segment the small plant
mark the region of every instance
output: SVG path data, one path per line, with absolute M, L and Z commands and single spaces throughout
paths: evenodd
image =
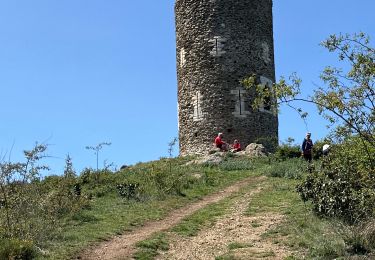
M 176 136 L 172 141 L 168 143 L 168 150 L 169 158 L 171 159 L 173 155 L 174 148 L 178 140 Z M 169 170 L 171 174 L 172 171 L 172 161 L 169 161 Z
M 131 199 L 135 199 L 138 200 L 140 191 L 139 190 L 139 184 L 137 183 L 122 183 L 124 184 L 119 184 L 116 186 L 118 193 L 120 196 L 129 200 Z
M 175 145 L 176 145 L 178 140 L 177 137 L 174 137 L 172 141 L 168 143 L 168 150 L 169 158 L 172 158 Z
M 65 161 L 64 176 L 64 177 L 69 178 L 74 178 L 76 177 L 76 173 L 73 167 L 73 164 L 72 159 L 69 154 L 66 157 Z
M 93 150 L 95 155 L 96 155 L 96 169 L 98 172 L 99 168 L 99 153 L 103 148 L 105 146 L 109 146 L 112 144 L 109 142 L 104 142 L 100 143 L 95 146 L 86 146 L 85 148 L 89 150 Z

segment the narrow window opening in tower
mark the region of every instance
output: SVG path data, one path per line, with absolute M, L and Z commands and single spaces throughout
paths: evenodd
M 245 90 L 242 88 L 237 88 L 233 90 L 231 90 L 231 94 L 236 95 L 234 96 L 235 106 L 235 111 L 231 113 L 236 117 L 243 118 L 250 114 L 250 112 L 246 110 L 245 100 L 244 95 L 246 94 L 246 90 Z
M 239 109 L 240 111 L 239 112 L 241 116 L 242 114 L 242 103 L 241 96 L 241 92 L 239 89 L 238 94 L 239 105 Z
M 193 116 L 193 120 L 196 121 L 200 121 L 204 119 L 204 115 L 202 109 L 203 95 L 200 94 L 200 92 L 196 92 L 194 96 L 193 97 L 193 102 L 192 102 L 194 109 Z
M 269 97 L 266 97 L 263 104 L 260 109 L 260 111 L 265 112 L 271 113 L 272 105 L 272 100 L 271 96 L 267 96 Z M 268 93 L 272 93 L 272 86 L 273 82 L 269 79 L 263 76 L 261 76 L 260 79 L 262 85 L 266 88 L 266 92 Z
M 184 48 L 181 48 L 180 53 L 180 67 L 183 67 L 185 65 L 186 61 L 186 52 Z
M 194 135 L 196 137 L 198 137 L 198 132 L 195 132 Z
M 218 51 L 219 47 L 218 44 L 218 40 L 216 37 L 215 42 L 215 49 L 216 55 L 218 55 Z
M 197 114 L 197 118 L 200 119 L 200 115 L 199 110 L 200 110 L 199 101 L 199 92 L 197 92 L 196 95 L 196 102 Z
M 211 40 L 208 41 L 212 44 L 212 49 L 210 52 L 211 55 L 215 57 L 217 57 L 221 56 L 227 52 L 223 50 L 224 46 L 224 44 L 226 41 L 226 39 L 220 36 L 216 36 Z

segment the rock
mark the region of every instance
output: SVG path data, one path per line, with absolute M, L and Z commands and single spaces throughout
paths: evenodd
M 246 156 L 246 151 L 242 150 L 244 151 L 240 151 L 232 154 L 235 156 Z
M 186 165 L 197 164 L 207 164 L 205 163 L 212 164 L 217 164 L 221 163 L 224 159 L 223 157 L 224 153 L 222 152 L 217 152 L 215 153 L 206 155 L 196 160 L 191 161 L 186 164 Z
M 212 164 L 217 164 L 221 163 L 224 159 L 223 157 L 223 153 L 219 152 L 217 153 L 207 155 L 200 159 L 195 162 L 198 164 L 207 164 L 205 163 Z
M 261 144 L 252 143 L 248 145 L 245 150 L 245 154 L 250 157 L 263 157 L 268 155 L 268 152 L 267 152 L 265 147 Z

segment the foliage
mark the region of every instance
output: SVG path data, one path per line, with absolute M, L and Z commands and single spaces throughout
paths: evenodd
M 25 260 L 29 260 L 33 259 L 36 255 L 36 251 L 34 246 L 32 242 L 30 241 L 23 241 L 15 239 L 0 239 L 0 259 L 4 259 Z
M 299 146 L 297 145 L 286 144 L 282 144 L 276 148 L 275 157 L 278 159 L 285 160 L 293 158 L 297 158 L 301 157 L 301 150 Z
M 330 127 L 334 127 L 331 137 L 333 146 L 328 157 L 323 157 L 321 167 L 316 167 L 298 188 L 299 193 L 304 201 L 311 200 L 315 211 L 324 216 L 336 217 L 350 223 L 355 223 L 374 215 L 375 189 L 374 183 L 375 165 L 375 91 L 374 87 L 375 69 L 375 49 L 370 46 L 369 38 L 363 33 L 351 35 L 332 35 L 325 41 L 320 44 L 330 52 L 337 52 L 339 61 L 344 63 L 346 70 L 330 66 L 326 67 L 321 75 L 323 86 L 313 90 L 313 96 L 303 97 L 301 91 L 302 80 L 294 74 L 290 77 L 290 83 L 283 78 L 271 88 L 257 83 L 257 77 L 253 76 L 242 81 L 245 87 L 256 90 L 258 94 L 252 107 L 258 108 L 268 99 L 274 100 L 273 111 L 277 112 L 280 104 L 285 104 L 293 108 L 304 118 L 308 115 L 301 109 L 292 105 L 295 100 L 315 104 L 321 114 L 328 122 Z M 321 149 L 324 142 L 316 142 L 313 157 L 317 159 L 322 156 Z
M 46 230 L 54 225 L 54 220 L 49 213 L 48 203 L 44 198 L 43 193 L 40 189 L 40 171 L 48 169 L 47 166 L 38 164 L 40 160 L 45 157 L 46 145 L 36 144 L 32 150 L 23 152 L 27 161 L 23 163 L 0 162 L 0 198 L 2 206 L 0 208 L 0 230 L 4 230 L 1 236 L 7 238 L 15 238 L 23 240 L 28 240 L 39 239 L 46 235 Z M 44 225 L 48 226 L 45 229 Z
M 76 177 L 76 173 L 73 167 L 73 164 L 72 159 L 69 154 L 68 154 L 65 160 L 64 177 L 69 178 L 71 178 Z
M 168 143 L 168 152 L 169 158 L 172 158 L 173 153 L 175 145 L 177 144 L 178 139 L 179 138 L 175 137 L 171 140 L 172 141 Z
M 268 100 L 274 100 L 273 112 L 277 113 L 280 104 L 285 104 L 293 108 L 305 119 L 307 115 L 303 110 L 292 105 L 296 101 L 301 101 L 315 104 L 322 116 L 328 120 L 330 126 L 335 126 L 335 136 L 340 142 L 352 135 L 358 135 L 362 142 L 363 148 L 370 158 L 369 147 L 375 147 L 375 139 L 374 135 L 375 131 L 375 91 L 374 87 L 375 67 L 375 49 L 369 45 L 369 38 L 363 33 L 351 35 L 332 35 L 325 41 L 321 45 L 331 52 L 337 52 L 340 61 L 347 62 L 349 66 L 348 71 L 330 66 L 326 67 L 321 76 L 322 81 L 325 83 L 325 87 L 319 87 L 313 91 L 315 93 L 310 97 L 305 97 L 301 96 L 301 79 L 294 74 L 290 77 L 290 83 L 283 78 L 278 83 L 273 85 L 272 89 L 261 84 L 257 84 L 258 80 L 256 75 L 242 80 L 242 84 L 247 88 L 255 90 L 257 95 L 252 106 L 256 109 L 260 107 Z M 375 162 L 374 155 L 370 162 L 374 168 Z
M 375 192 L 375 172 L 367 156 L 367 151 L 363 150 L 362 140 L 358 137 L 347 140 L 344 144 L 335 146 L 328 156 L 323 158 L 320 167 L 317 167 L 298 187 L 298 191 L 304 201 L 311 200 L 315 211 L 321 215 L 339 218 L 350 223 L 356 223 L 361 220 L 374 216 Z M 370 150 L 370 154 L 375 154 L 375 148 Z
M 48 170 L 48 166 L 41 164 L 41 160 L 46 157 L 47 145 L 37 143 L 31 151 L 24 151 L 25 158 L 25 162 L 0 162 L 0 239 L 3 246 L 3 250 L 0 254 L 7 254 L 9 259 L 30 259 L 35 254 L 35 250 L 34 246 L 40 246 L 57 234 L 57 232 L 61 225 L 59 221 L 64 217 L 79 211 L 88 202 L 74 190 L 75 180 L 72 163 L 67 160 L 67 166 L 64 176 L 49 176 L 42 180 L 40 176 L 42 170 Z
M 118 184 L 117 187 L 116 187 L 120 196 L 125 198 L 129 200 L 132 199 L 139 199 L 140 195 L 139 197 L 140 190 L 139 192 L 139 184 L 135 183 L 124 183 L 122 184 Z
M 268 136 L 266 137 L 260 137 L 254 140 L 255 143 L 261 144 L 265 147 L 268 152 L 274 152 L 278 144 L 278 138 L 274 136 Z

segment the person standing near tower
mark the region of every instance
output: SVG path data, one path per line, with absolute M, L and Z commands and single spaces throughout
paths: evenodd
M 306 137 L 303 141 L 302 146 L 302 152 L 304 159 L 310 163 L 312 161 L 312 157 L 313 141 L 311 139 L 311 134 L 309 131 L 306 135 Z

